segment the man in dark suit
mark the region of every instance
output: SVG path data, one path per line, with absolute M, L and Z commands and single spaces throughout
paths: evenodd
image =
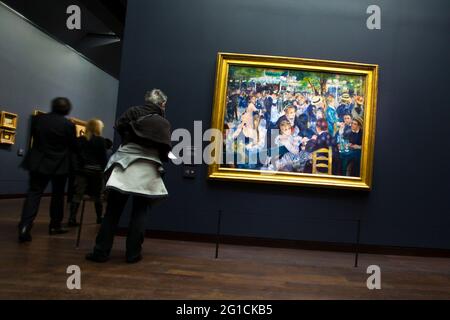
M 52 185 L 52 195 L 50 207 L 50 216 L 51 220 L 49 230 L 49 235 L 63 234 L 68 232 L 61 225 L 64 213 L 64 196 L 67 177 L 71 169 L 71 159 L 76 147 L 76 132 L 75 125 L 65 117 L 71 112 L 71 102 L 66 98 L 57 98 L 52 101 L 52 113 L 34 116 L 32 120 L 31 129 L 32 146 L 26 156 L 22 166 L 25 170 L 29 171 L 29 187 L 26 199 L 23 208 L 21 220 L 19 224 L 19 242 L 31 242 L 32 238 L 30 232 L 38 212 L 41 198 L 50 181 Z

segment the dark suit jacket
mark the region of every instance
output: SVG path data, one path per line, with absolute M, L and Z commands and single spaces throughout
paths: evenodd
M 72 166 L 72 154 L 76 149 L 76 134 L 75 125 L 63 116 L 55 113 L 50 113 L 32 117 L 31 130 L 32 145 L 25 158 L 22 167 L 29 171 L 49 175 L 68 175 Z
M 307 143 L 306 147 L 306 151 L 311 153 L 323 148 L 327 148 L 331 147 L 336 148 L 336 142 L 334 138 L 327 132 L 322 132 L 315 140 L 311 140 Z M 337 150 L 333 150 L 335 154 L 335 152 Z
M 77 153 L 75 163 L 75 170 L 80 171 L 87 169 L 98 169 L 102 171 L 106 168 L 107 162 L 108 161 L 107 154 L 106 141 L 104 137 L 98 136 L 94 136 L 89 140 L 85 137 L 81 137 L 77 138 Z

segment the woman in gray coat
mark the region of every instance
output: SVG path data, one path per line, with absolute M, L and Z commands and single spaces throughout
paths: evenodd
M 126 257 L 128 263 L 136 263 L 143 259 L 141 253 L 144 239 L 146 214 L 148 209 L 155 200 L 167 197 L 168 193 L 161 177 L 163 171 L 162 163 L 168 160 L 168 155 L 171 150 L 171 139 L 170 124 L 165 118 L 165 109 L 167 102 L 167 97 L 162 91 L 155 89 L 146 94 L 144 106 L 133 107 L 126 111 L 117 121 L 116 128 L 122 139 L 122 144 L 118 150 L 110 159 L 106 169 L 111 174 L 105 187 L 109 191 L 105 216 L 97 238 L 94 251 L 86 256 L 87 261 L 104 262 L 108 260 L 113 243 L 114 236 L 122 213 L 129 198 L 132 197 L 132 210 L 126 246 Z

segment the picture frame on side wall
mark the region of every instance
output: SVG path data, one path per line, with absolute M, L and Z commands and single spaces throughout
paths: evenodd
M 4 129 L 0 129 L 0 144 L 7 145 L 14 145 L 15 143 L 16 132 L 12 130 Z
M 16 114 L 4 111 L 1 111 L 0 114 L 0 127 L 3 128 L 7 129 L 16 130 L 17 128 L 18 119 L 18 115 Z
M 214 104 L 212 115 L 212 128 L 221 131 L 221 139 L 214 139 L 213 163 L 209 167 L 209 179 L 311 186 L 368 190 L 372 189 L 372 178 L 376 120 L 378 72 L 378 65 L 369 64 L 284 57 L 226 53 L 218 53 Z
M 69 120 L 73 123 L 74 123 L 76 130 L 76 134 L 77 138 L 80 137 L 85 136 L 86 132 L 86 128 L 87 122 L 79 119 L 73 118 L 69 118 Z

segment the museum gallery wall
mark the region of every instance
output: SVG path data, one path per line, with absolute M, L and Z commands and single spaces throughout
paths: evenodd
M 51 99 L 57 96 L 68 96 L 72 101 L 75 109 L 70 116 L 84 120 L 96 117 L 102 119 L 105 123 L 105 135 L 112 139 L 118 87 L 118 81 L 63 45 L 57 42 L 32 25 L 4 7 L 0 4 L 0 68 L 2 76 L 0 80 L 0 110 L 18 114 L 17 127 L 14 131 L 14 145 L 1 144 L 0 155 L 2 162 L 0 169 L 0 195 L 10 195 L 25 194 L 27 187 L 27 173 L 18 167 L 23 158 L 18 156 L 21 150 L 26 150 L 29 143 L 29 125 L 32 114 L 37 110 L 48 112 Z
M 448 194 L 450 177 L 449 166 L 434 164 L 432 150 L 440 150 L 445 160 L 449 152 L 447 136 L 447 127 L 440 119 L 449 119 L 450 111 L 445 95 L 450 66 L 449 24 L 448 20 L 449 2 L 395 1 L 379 1 L 384 9 L 381 31 L 366 29 L 366 10 L 372 1 L 297 1 L 281 0 L 179 1 L 133 1 L 129 3 L 119 94 L 118 114 L 131 105 L 141 103 L 142 93 L 150 87 L 162 88 L 170 98 L 167 114 L 174 127 L 193 129 L 194 120 L 204 121 L 204 131 L 212 126 L 217 58 L 218 52 L 226 52 L 375 64 L 379 66 L 378 96 L 372 192 L 322 188 L 208 180 L 208 166 L 199 166 L 196 179 L 183 179 L 183 167 L 169 166 L 166 179 L 171 199 L 154 208 L 148 222 L 148 229 L 214 234 L 217 227 L 217 210 L 223 210 L 222 232 L 228 235 L 316 241 L 355 242 L 356 218 L 362 217 L 361 242 L 368 244 L 439 248 L 450 248 L 450 204 Z

